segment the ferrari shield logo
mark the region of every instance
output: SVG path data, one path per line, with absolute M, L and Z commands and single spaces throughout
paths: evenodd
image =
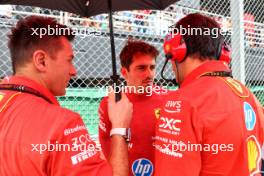
M 157 108 L 154 110 L 155 116 L 158 120 L 160 116 L 160 110 L 162 109 L 159 108 Z

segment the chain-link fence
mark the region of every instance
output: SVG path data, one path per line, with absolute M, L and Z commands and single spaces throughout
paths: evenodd
M 264 56 L 264 24 L 263 7 L 261 0 L 252 2 L 247 0 L 243 3 L 236 1 L 225 0 L 221 1 L 213 0 L 182 0 L 162 11 L 152 11 L 148 10 L 140 11 L 132 11 L 116 12 L 114 16 L 114 31 L 117 57 L 128 38 L 131 37 L 143 40 L 152 44 L 161 52 L 157 60 L 157 68 L 156 83 L 163 86 L 170 86 L 160 77 L 160 73 L 164 60 L 164 55 L 162 47 L 163 43 L 163 39 L 170 27 L 178 20 L 189 13 L 198 12 L 205 14 L 212 17 L 218 21 L 226 35 L 225 36 L 226 42 L 232 46 L 232 67 L 234 76 L 249 86 L 264 106 L 264 61 L 262 57 Z M 73 14 L 45 9 L 19 6 L 7 6 L 0 8 L 0 78 L 12 74 L 11 67 L 7 45 L 7 35 L 10 29 L 18 19 L 32 14 L 50 16 L 55 18 L 59 21 L 78 30 L 78 34 L 73 44 L 75 52 L 75 65 L 77 69 L 78 76 L 70 81 L 66 96 L 58 98 L 62 105 L 75 111 L 81 114 L 92 135 L 97 135 L 97 129 L 98 117 L 97 110 L 100 100 L 107 92 L 103 89 L 99 89 L 110 84 L 109 76 L 112 74 L 111 55 L 108 22 L 108 15 L 104 14 L 89 18 L 81 18 Z M 173 77 L 170 66 L 165 71 L 166 77 L 171 78 Z M 120 70 L 120 63 L 118 58 L 117 69 Z M 235 6 L 238 10 L 234 12 Z

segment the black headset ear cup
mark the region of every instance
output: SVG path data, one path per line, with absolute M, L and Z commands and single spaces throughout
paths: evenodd
M 181 62 L 185 59 L 187 51 L 185 42 L 182 43 L 182 36 L 179 34 L 170 34 L 165 37 L 163 48 L 164 48 L 164 53 L 166 54 L 166 58 L 168 53 L 168 56 L 173 60 L 178 60 L 176 61 Z

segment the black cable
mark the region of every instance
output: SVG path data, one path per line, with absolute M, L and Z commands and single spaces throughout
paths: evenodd
M 50 103 L 53 104 L 50 99 L 49 99 L 45 96 L 43 95 L 38 91 L 29 87 L 23 85 L 9 84 L 0 84 L 0 90 L 7 90 L 21 92 L 31 94 L 44 99 L 45 100 Z
M 174 85 L 177 86 L 178 86 L 178 82 L 177 84 L 176 79 L 168 79 L 164 77 L 164 71 L 168 62 L 171 58 L 170 55 L 166 55 L 166 60 L 162 68 L 161 72 L 161 76 L 165 81 L 170 82 Z

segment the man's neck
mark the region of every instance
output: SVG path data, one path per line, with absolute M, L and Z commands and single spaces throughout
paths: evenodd
M 204 61 L 196 57 L 187 57 L 185 61 L 183 63 L 179 63 L 181 64 L 180 69 L 181 74 L 182 74 L 180 79 L 182 83 L 187 76 L 194 70 L 201 65 L 207 61 L 208 60 L 204 60 Z
M 26 70 L 21 70 L 16 72 L 14 76 L 26 77 L 24 78 L 26 78 L 34 81 L 42 86 L 46 88 L 48 88 L 45 82 L 40 75 L 35 75 L 37 74 L 29 70 L 24 69 Z

